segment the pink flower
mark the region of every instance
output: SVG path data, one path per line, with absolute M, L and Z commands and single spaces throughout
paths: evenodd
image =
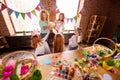
M 36 65 L 37 65 L 37 60 L 33 60 L 33 64 Z
M 29 70 L 29 66 L 27 65 L 23 65 L 21 68 L 21 73 L 22 75 L 26 74 Z
M 8 61 L 6 65 L 7 66 L 15 66 L 16 61 L 11 59 L 11 60 Z
M 14 70 L 14 66 L 10 66 L 12 65 L 8 66 L 5 66 L 5 67 L 2 72 L 2 75 L 5 77 L 9 77 L 13 74 Z
M 4 77 L 0 80 L 10 80 L 10 78 L 8 77 Z
M 10 78 L 8 77 L 4 77 L 0 80 L 10 80 Z

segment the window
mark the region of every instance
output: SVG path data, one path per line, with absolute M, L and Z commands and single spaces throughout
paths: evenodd
M 40 0 L 6 0 L 6 1 L 8 8 L 12 9 L 13 11 L 11 15 L 10 15 L 12 19 L 13 25 L 14 23 L 14 27 L 16 31 L 16 32 L 29 31 L 36 30 L 36 29 L 40 30 L 39 23 L 39 12 L 41 12 L 36 10 L 35 9 L 37 6 L 40 2 Z M 28 17 L 27 14 L 28 13 L 32 11 L 32 9 L 33 11 L 34 9 L 36 13 L 36 15 L 35 15 L 31 13 L 30 13 L 31 17 L 31 20 L 29 15 Z M 25 12 L 25 19 L 23 19 L 22 15 L 21 17 L 22 13 L 23 13 L 23 16 Z
M 74 30 L 75 23 L 75 19 L 73 18 L 77 15 L 78 3 L 79 5 L 79 0 L 56 0 L 57 9 L 59 9 L 59 11 L 65 14 L 65 24 L 64 28 L 65 26 L 64 30 Z M 60 14 L 56 14 L 56 18 L 58 18 L 58 15 Z
M 39 21 L 39 15 L 40 11 L 35 10 L 35 9 L 38 5 L 40 2 L 40 0 L 6 0 L 6 1 L 8 8 L 9 8 L 14 11 L 10 14 L 13 24 L 14 24 L 15 31 L 18 32 L 27 31 L 40 30 Z M 77 14 L 77 12 L 79 0 L 56 0 L 56 4 L 58 9 L 59 9 L 59 11 L 64 13 L 65 15 L 65 26 L 64 30 L 74 30 L 75 20 L 74 18 Z M 59 14 L 56 14 L 56 18 L 57 18 Z M 32 11 L 35 11 L 35 13 L 32 13 Z M 27 16 L 27 13 L 31 13 L 29 14 Z M 22 18 L 25 17 L 24 19 Z M 35 14 L 36 12 L 36 16 Z

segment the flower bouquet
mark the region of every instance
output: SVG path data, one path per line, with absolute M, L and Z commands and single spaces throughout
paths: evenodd
M 36 58 L 35 57 L 32 53 L 25 51 L 18 51 L 11 53 L 6 56 L 2 59 L 0 59 L 0 80 L 41 80 L 42 76 L 40 70 L 39 65 Z M 25 58 L 26 53 L 27 55 Z

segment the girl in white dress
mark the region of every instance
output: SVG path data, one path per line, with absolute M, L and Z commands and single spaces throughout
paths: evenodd
M 47 35 L 43 38 L 41 38 L 41 36 L 36 34 L 31 37 L 31 47 L 34 48 L 35 48 L 35 55 L 38 56 L 46 54 L 50 54 L 51 52 L 49 48 L 48 44 L 45 40 L 48 38 L 49 33 L 47 33 Z
M 65 24 L 64 21 L 64 17 L 65 19 L 64 13 L 60 13 L 59 16 L 58 20 L 55 21 L 55 28 L 58 34 L 61 34 L 62 33 L 62 29 L 63 29 Z

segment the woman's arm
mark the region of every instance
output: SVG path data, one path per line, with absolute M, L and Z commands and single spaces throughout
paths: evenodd
M 46 41 L 49 35 L 50 31 L 48 31 L 47 35 L 42 39 L 45 41 Z
M 51 52 L 47 42 L 44 42 L 44 47 L 45 45 L 44 49 L 45 47 L 45 54 L 51 54 Z

